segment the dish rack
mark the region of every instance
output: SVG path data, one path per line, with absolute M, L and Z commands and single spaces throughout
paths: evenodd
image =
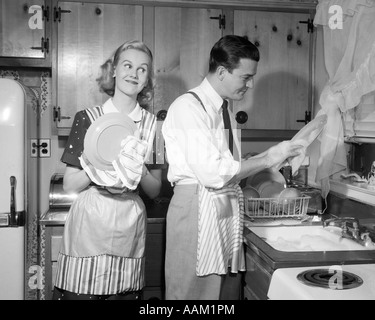
M 245 198 L 245 214 L 251 218 L 262 218 L 260 219 L 269 218 L 290 218 L 299 219 L 306 215 L 308 208 L 309 201 L 311 197 L 307 196 L 300 196 L 302 197 L 290 198 Z

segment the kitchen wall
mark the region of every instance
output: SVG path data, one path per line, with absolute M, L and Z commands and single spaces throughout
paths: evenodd
M 49 206 L 49 201 L 48 197 L 49 193 L 50 179 L 54 173 L 63 173 L 65 166 L 60 161 L 61 156 L 68 137 L 59 137 L 52 133 L 53 123 L 52 110 L 51 73 L 51 69 L 33 68 L 8 68 L 0 67 L 0 77 L 6 77 L 18 79 L 28 86 L 38 91 L 40 95 L 41 111 L 39 133 L 39 138 L 51 139 L 51 156 L 48 158 L 41 158 L 41 168 L 43 168 L 41 175 L 41 187 L 40 202 L 41 214 L 48 210 Z M 315 114 L 320 110 L 319 99 L 320 93 L 328 79 L 324 65 L 323 36 L 317 36 L 314 59 L 315 63 L 315 78 L 313 92 L 313 114 Z M 355 171 L 367 173 L 371 164 L 375 159 L 375 145 L 368 144 L 366 145 L 357 145 L 348 147 L 348 149 L 352 148 L 350 157 L 351 161 L 350 166 Z M 279 141 L 247 141 L 242 143 L 242 154 L 262 152 L 278 142 Z M 313 172 L 318 162 L 311 162 L 309 173 Z M 322 33 L 322 29 L 318 28 L 316 34 Z M 315 176 L 309 176 L 309 181 L 313 180 Z M 320 150 L 316 149 L 311 152 L 316 153 Z

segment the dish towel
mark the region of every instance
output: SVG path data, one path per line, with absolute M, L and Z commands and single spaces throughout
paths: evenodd
M 129 136 L 121 142 L 121 150 L 117 158 L 112 163 L 114 170 L 101 170 L 94 167 L 89 161 L 83 152 L 79 159 L 82 167 L 94 183 L 101 186 L 116 188 L 127 188 L 131 190 L 136 189 L 140 181 L 147 148 L 147 142 L 139 139 L 133 136 Z
M 291 142 L 296 144 L 302 145 L 303 149 L 301 150 L 301 154 L 289 160 L 289 164 L 291 165 L 292 169 L 292 175 L 294 176 L 299 168 L 302 164 L 306 156 L 306 152 L 307 148 L 321 133 L 327 122 L 327 114 L 323 114 L 318 116 L 306 125 L 292 138 Z
M 231 184 L 220 189 L 207 188 L 202 185 L 199 186 L 199 202 L 198 225 L 198 238 L 197 259 L 196 272 L 197 276 L 203 276 L 211 274 L 226 274 L 230 266 L 232 274 L 241 271 L 245 271 L 245 259 L 243 245 L 244 200 L 242 190 L 238 184 Z
M 112 164 L 120 180 L 122 181 L 123 185 L 132 190 L 134 190 L 138 185 L 141 179 L 143 166 L 145 159 L 147 149 L 148 145 L 147 142 L 136 138 L 133 136 L 129 136 L 121 142 L 121 150 L 119 155 L 117 159 L 112 162 Z

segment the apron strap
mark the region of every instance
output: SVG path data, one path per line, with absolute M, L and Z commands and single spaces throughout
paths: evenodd
M 207 112 L 205 107 L 202 101 L 196 93 L 191 91 L 186 92 L 190 94 L 191 94 L 199 101 L 203 108 L 205 112 Z

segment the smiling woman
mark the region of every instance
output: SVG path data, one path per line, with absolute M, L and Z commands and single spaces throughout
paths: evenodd
M 145 258 L 146 212 L 145 206 L 137 191 L 139 186 L 149 198 L 153 198 L 158 195 L 161 185 L 161 165 L 145 164 L 152 152 L 154 138 L 156 130 L 156 117 L 145 109 L 152 96 L 152 54 L 144 43 L 137 41 L 130 41 L 119 47 L 111 58 L 106 61 L 101 67 L 102 74 L 98 81 L 100 88 L 111 97 L 102 105 L 80 111 L 76 114 L 72 128 L 62 160 L 67 165 L 64 175 L 64 191 L 78 193 L 77 197 L 72 204 L 65 224 L 62 244 L 59 254 L 53 299 L 61 300 L 131 300 L 140 299 L 145 280 Z M 94 161 L 90 162 L 91 156 L 104 148 L 106 155 L 101 154 L 108 160 L 108 153 L 112 143 L 116 143 L 116 158 L 103 168 Z M 100 135 L 111 125 L 112 130 L 118 123 L 115 136 L 103 134 L 104 142 L 99 144 L 99 139 L 90 140 L 90 135 L 99 127 Z M 105 124 L 101 126 L 104 120 L 112 119 L 116 113 L 116 120 L 127 118 L 128 122 Z M 128 130 L 123 126 L 129 123 L 134 127 L 124 141 L 118 137 L 122 132 L 126 134 Z
M 112 58 L 108 59 L 101 67 L 102 71 L 102 75 L 97 80 L 97 81 L 102 92 L 104 92 L 110 96 L 114 96 L 115 92 L 115 83 L 117 86 L 117 79 L 120 79 L 123 74 L 119 74 L 116 79 L 116 69 L 118 74 L 123 69 L 127 70 L 125 76 L 130 76 L 129 80 L 134 82 L 134 80 L 130 80 L 133 75 L 134 78 L 134 71 L 132 76 L 132 70 L 137 70 L 136 71 L 136 76 L 140 76 L 145 82 L 141 81 L 144 85 L 137 97 L 137 101 L 142 107 L 147 109 L 148 105 L 152 98 L 154 77 L 153 64 L 153 56 L 149 48 L 142 43 L 137 41 L 130 41 L 125 43 L 117 49 Z M 134 61 L 131 59 L 137 59 Z M 135 82 L 138 83 L 139 80 Z

